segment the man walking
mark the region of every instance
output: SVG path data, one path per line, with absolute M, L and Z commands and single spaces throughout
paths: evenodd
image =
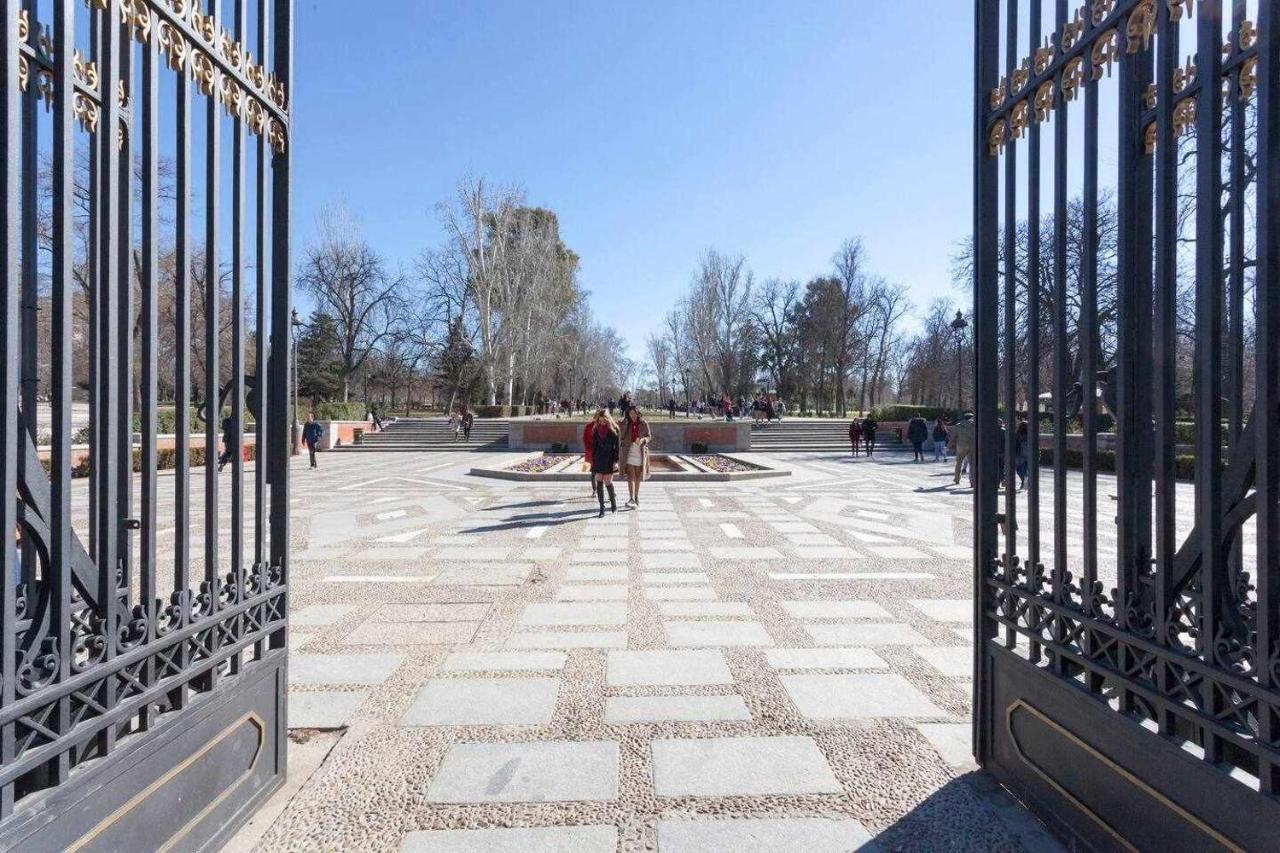
M 315 419 L 314 413 L 308 413 L 307 420 L 302 433 L 302 440 L 308 449 L 311 469 L 317 468 L 317 445 L 323 436 L 323 428 Z
M 924 462 L 924 443 L 929 439 L 929 431 L 928 426 L 924 418 L 918 414 L 909 420 L 907 431 L 907 437 L 913 448 L 915 462 Z
M 973 484 L 972 457 L 974 451 L 975 435 L 975 424 L 972 413 L 966 412 L 959 421 L 950 429 L 950 441 L 956 457 L 953 485 L 959 485 L 962 474 L 967 467 L 970 486 Z
M 862 432 L 866 447 L 866 455 L 871 457 L 874 453 L 876 434 L 878 428 L 878 424 L 869 413 L 862 423 Z
M 848 429 L 849 439 L 851 444 L 852 456 L 856 458 L 858 455 L 862 434 L 861 425 L 855 417 L 851 422 Z
M 234 420 L 230 414 L 222 422 L 222 439 L 224 448 L 217 461 L 217 468 L 220 473 L 227 463 L 232 459 L 234 454 L 233 439 L 233 432 Z

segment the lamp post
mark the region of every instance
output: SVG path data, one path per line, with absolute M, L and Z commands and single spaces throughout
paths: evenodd
M 956 332 L 957 378 L 958 409 L 962 414 L 964 409 L 963 390 L 963 371 L 962 350 L 963 334 L 968 325 L 961 310 L 957 310 L 956 316 L 949 326 Z
M 299 427 L 298 420 L 298 331 L 304 324 L 298 314 L 297 310 L 293 309 L 291 313 L 292 340 L 293 356 L 292 360 L 293 366 L 293 407 L 291 431 L 291 444 L 290 455 L 297 455 L 299 451 L 298 431 Z
M 691 417 L 691 404 L 689 378 L 689 371 L 687 368 L 683 370 L 684 385 L 686 393 L 686 418 Z

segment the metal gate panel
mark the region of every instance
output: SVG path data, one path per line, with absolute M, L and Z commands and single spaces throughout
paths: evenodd
M 1278 0 L 1091 0 L 1076 8 L 1061 0 L 975 0 L 975 228 L 974 232 L 977 453 L 975 496 L 975 756 L 1059 831 L 1101 849 L 1280 849 L 1280 523 L 1280 19 Z M 1018 411 L 1027 411 L 1027 491 L 1017 489 Z M 1047 155 L 1053 167 L 1043 216 L 1041 166 Z M 1042 419 L 1041 385 L 1048 385 L 1052 419 Z M 1177 395 L 1189 371 L 1191 395 Z
M 214 849 L 283 781 L 285 766 L 289 326 L 289 89 L 292 79 L 292 0 L 118 0 L 0 0 L 0 101 L 5 149 L 2 165 L 6 291 L 0 310 L 0 485 L 12 498 L 0 504 L 4 572 L 0 602 L 0 850 Z M 161 421 L 161 398 L 176 400 L 171 426 Z M 87 402 L 88 424 L 79 430 L 72 414 Z

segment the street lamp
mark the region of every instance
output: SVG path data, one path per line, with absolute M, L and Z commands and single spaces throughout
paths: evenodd
M 305 325 L 299 316 L 297 310 L 293 309 L 291 313 L 292 340 L 293 356 L 292 360 L 293 366 L 293 407 L 291 433 L 291 446 L 290 455 L 297 455 L 299 451 L 298 431 L 299 427 L 298 420 L 298 330 Z
M 691 417 L 691 404 L 689 378 L 689 371 L 686 367 L 683 371 L 684 384 L 686 393 L 686 418 Z
M 963 390 L 963 374 L 962 351 L 963 334 L 968 325 L 961 310 L 957 310 L 956 316 L 950 325 L 956 334 L 957 376 L 958 414 L 962 414 L 964 409 Z

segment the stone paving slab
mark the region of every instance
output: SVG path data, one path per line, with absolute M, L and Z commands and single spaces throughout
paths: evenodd
M 709 582 L 707 574 L 703 572 L 643 572 L 642 577 L 643 582 L 650 585 L 683 584 L 698 583 L 705 584 Z
M 722 647 L 745 646 L 770 646 L 774 644 L 772 637 L 761 623 L 753 621 L 735 622 L 712 622 L 668 621 L 664 625 L 669 643 L 675 647 Z
M 741 696 L 716 696 L 682 695 L 671 696 L 610 697 L 606 699 L 605 722 L 611 725 L 656 722 L 693 722 L 746 721 L 752 718 Z
M 353 605 L 341 604 L 331 604 L 329 605 L 314 605 L 298 609 L 289 614 L 289 623 L 293 626 L 326 626 L 335 624 L 357 608 Z
M 627 607 L 625 603 L 609 602 L 558 602 L 556 603 L 534 603 L 527 605 L 519 621 L 520 625 L 537 626 L 610 626 L 626 624 Z
M 557 598 L 562 601 L 587 601 L 626 600 L 628 593 L 628 588 L 624 585 L 586 585 L 582 586 L 563 586 L 557 593 Z
M 570 567 L 566 572 L 566 580 L 572 582 L 594 582 L 627 580 L 628 574 L 626 567 L 602 567 L 593 566 L 589 567 Z
M 509 649 L 565 649 L 588 648 L 627 648 L 627 636 L 625 632 L 555 632 L 551 631 L 539 632 L 529 632 L 512 633 L 506 644 Z
M 527 725 L 542 725 L 549 722 L 554 712 L 560 681 L 550 678 L 450 678 L 428 681 L 401 719 L 400 724 L 408 726 Z
M 723 818 L 681 819 L 663 819 L 658 826 L 658 853 L 783 853 L 852 853 L 856 851 L 870 852 L 865 846 L 872 838 L 857 821 L 846 819 L 792 817 L 786 818 L 727 819 Z
M 771 666 L 778 669 L 889 669 L 889 664 L 868 648 L 795 648 L 793 649 L 770 649 L 765 651 L 766 659 Z
M 974 652 L 972 645 L 944 646 L 918 648 L 913 650 L 944 676 L 955 678 L 973 678 Z
M 615 826 L 562 826 L 558 827 L 418 831 L 408 834 L 400 848 L 400 853 L 616 853 L 618 833 Z
M 368 621 L 381 622 L 477 622 L 484 619 L 492 607 L 491 602 L 449 602 L 445 603 L 394 603 L 381 605 L 371 614 Z
M 479 623 L 473 622 L 366 622 L 356 628 L 342 640 L 343 645 L 445 645 L 469 642 L 475 634 Z
M 659 606 L 659 611 L 663 616 L 676 617 L 743 617 L 750 618 L 756 615 L 747 603 L 739 602 L 695 601 L 660 601 Z
M 655 740 L 652 745 L 653 757 L 654 791 L 660 797 L 700 796 L 705 797 L 787 795 L 822 793 L 839 793 L 842 789 L 813 738 L 794 736 L 778 737 L 728 737 L 682 740 Z
M 645 589 L 645 597 L 653 601 L 711 601 L 717 598 L 715 590 L 709 587 L 678 586 L 664 587 L 650 586 Z
M 309 685 L 334 684 L 382 684 L 403 661 L 402 656 L 393 654 L 296 654 L 289 657 L 288 678 L 290 684 Z
M 336 729 L 345 726 L 350 718 L 369 695 L 369 691 L 347 692 L 336 691 L 314 692 L 295 692 L 290 693 L 288 700 L 288 729 Z
M 783 609 L 791 616 L 798 619 L 889 619 L 892 615 L 880 605 L 870 601 L 845 601 L 813 600 L 811 601 L 784 601 L 780 602 Z
M 799 712 L 810 719 L 829 720 L 886 717 L 936 718 L 948 716 L 902 676 L 895 674 L 852 674 L 844 675 L 807 674 L 803 675 L 781 675 L 780 680 Z
M 963 624 L 972 624 L 974 612 L 974 604 L 972 599 L 911 599 L 910 604 L 931 619 L 936 621 Z
M 460 743 L 449 747 L 427 790 L 426 800 L 433 803 L 490 803 L 499 802 L 528 803 L 614 800 L 618 793 L 619 749 L 613 741 L 570 742 L 566 741 L 505 743 Z
M 929 640 L 909 625 L 901 623 L 818 624 L 811 623 L 806 625 L 805 629 L 817 643 L 824 645 L 859 646 L 888 646 L 892 645 L 913 646 L 929 645 Z
M 563 652 L 456 652 L 448 656 L 441 665 L 442 671 L 453 672 L 480 671 L 525 671 L 562 670 L 568 658 Z
M 729 670 L 722 651 L 639 650 L 635 651 L 612 651 L 608 653 L 607 682 L 609 686 L 673 686 L 733 684 L 734 680 Z

